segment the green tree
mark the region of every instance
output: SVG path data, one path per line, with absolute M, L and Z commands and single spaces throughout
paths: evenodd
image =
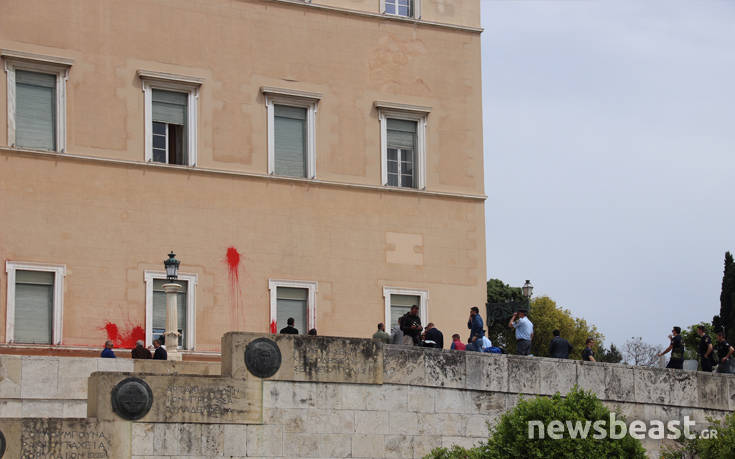
M 487 442 L 482 442 L 476 447 L 469 449 L 455 447 L 451 449 L 441 448 L 434 449 L 427 459 L 501 459 L 517 457 L 530 458 L 555 458 L 559 457 L 604 458 L 611 457 L 644 459 L 646 455 L 640 441 L 627 434 L 622 439 L 602 438 L 594 438 L 591 434 L 584 438 L 578 436 L 572 439 L 566 428 L 561 439 L 539 438 L 529 438 L 529 421 L 541 421 L 544 426 L 548 426 L 551 421 L 572 422 L 588 422 L 602 421 L 609 429 L 610 411 L 592 392 L 586 392 L 575 386 L 570 393 L 563 397 L 558 393 L 551 397 L 538 397 L 527 400 L 522 398 L 514 409 L 504 414 L 497 425 L 490 430 L 490 436 Z M 619 420 L 623 416 L 616 415 Z
M 611 344 L 609 351 L 603 347 L 601 350 L 600 357 L 598 360 L 599 362 L 614 363 L 620 363 L 623 359 L 622 355 L 614 344 Z
M 491 279 L 487 281 L 487 303 L 488 308 L 485 312 L 485 321 L 488 338 L 492 341 L 493 345 L 505 348 L 508 353 L 515 353 L 515 340 L 513 331 L 506 326 L 515 309 L 520 306 L 527 304 L 527 300 L 522 294 L 520 287 L 512 287 L 498 279 Z
M 561 336 L 569 341 L 572 347 L 570 358 L 580 360 L 582 352 L 586 346 L 586 340 L 590 337 L 594 339 L 596 344 L 595 354 L 599 357 L 602 353 L 602 344 L 604 337 L 594 326 L 589 324 L 583 319 L 574 317 L 569 310 L 559 307 L 554 300 L 546 296 L 532 299 L 529 316 L 534 326 L 534 333 L 531 350 L 533 355 L 545 357 L 549 355 L 549 344 L 553 337 L 553 330 L 558 329 Z
M 735 339 L 735 262 L 729 250 L 725 255 L 723 276 L 720 299 L 720 312 L 718 316 L 713 317 L 713 327 L 717 330 L 724 328 L 726 332 L 728 339 L 732 340 Z

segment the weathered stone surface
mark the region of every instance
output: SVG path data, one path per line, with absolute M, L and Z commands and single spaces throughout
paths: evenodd
M 268 335 L 239 332 L 229 332 L 222 337 L 222 375 L 239 379 L 256 378 L 249 372 L 245 363 L 245 349 L 250 342 L 260 338 L 265 338 L 274 341 L 280 349 L 282 360 L 279 370 L 268 379 L 280 380 L 375 384 L 383 384 L 383 345 L 373 340 L 349 338 L 291 335 Z
M 538 394 L 540 391 L 541 376 L 539 368 L 539 360 L 533 357 L 521 356 L 507 356 L 508 364 L 508 388 L 509 392 L 528 394 Z
M 595 393 L 599 398 L 604 398 L 604 396 L 607 384 L 606 377 L 606 365 L 592 362 L 578 362 L 579 367 L 577 373 L 577 382 L 580 388 Z
M 417 386 L 408 386 L 408 391 L 407 410 L 409 411 L 423 413 L 433 413 L 435 410 L 435 401 L 437 392 L 443 390 L 438 388 Z
M 640 403 L 651 403 L 662 404 L 669 403 L 670 399 L 670 375 L 668 370 L 656 368 L 634 367 L 634 384 L 636 401 Z
M 358 433 L 352 437 L 352 458 L 382 458 L 385 454 L 385 447 L 383 435 L 367 434 Z
M 697 372 L 691 371 L 671 371 L 670 380 L 671 387 L 670 392 L 669 403 L 676 406 L 696 406 L 698 402 L 698 383 Z
M 389 425 L 390 421 L 389 411 L 357 411 L 355 414 L 355 432 L 362 434 L 391 434 Z
M 417 348 L 401 346 L 384 346 L 384 383 L 415 385 L 424 385 L 426 380 L 425 365 L 423 356 L 424 350 Z
M 247 456 L 283 456 L 283 430 L 281 425 L 249 425 L 247 428 Z
M 406 458 L 413 457 L 413 442 L 411 437 L 406 435 L 386 435 L 384 438 L 384 450 L 386 458 Z
M 417 459 L 422 458 L 429 454 L 434 448 L 442 447 L 441 441 L 441 437 L 437 435 L 425 435 L 421 436 L 415 436 L 411 438 L 411 441 L 413 449 L 413 458 Z
M 0 429 L 6 438 L 7 448 L 4 458 L 37 457 L 91 458 L 127 458 L 131 456 L 130 446 L 131 424 L 126 422 L 108 422 L 95 419 L 17 419 L 15 420 L 0 420 Z
M 21 394 L 21 373 L 22 361 L 20 356 L 4 356 L 0 356 L 0 399 L 9 398 L 20 398 Z M 0 416 L 4 417 L 1 413 Z
M 223 425 L 223 432 L 224 456 L 246 456 L 247 452 L 247 426 L 243 425 Z
M 469 389 L 483 390 L 503 392 L 508 391 L 508 361 L 507 357 L 501 355 L 475 352 L 467 352 L 466 357 L 466 373 L 467 377 L 466 386 Z
M 66 398 L 87 399 L 87 380 L 89 376 L 98 369 L 97 358 L 86 359 L 63 357 L 58 358 L 58 391 Z
M 424 350 L 425 374 L 426 378 L 425 385 L 437 387 L 441 387 L 464 388 L 466 379 L 466 353 L 452 351 L 432 349 Z
M 562 395 L 567 394 L 577 382 L 577 365 L 575 361 L 560 359 L 540 359 L 538 367 L 540 379 L 538 393 L 544 395 L 553 395 L 558 392 Z
M 22 357 L 22 380 L 21 397 L 25 399 L 36 398 L 57 398 L 58 392 L 58 380 L 59 358 L 49 357 L 50 358 L 38 357 Z
M 133 371 L 136 373 L 159 374 L 201 375 L 220 376 L 221 366 L 219 362 L 172 361 L 174 360 L 161 361 L 161 360 L 130 359 L 133 364 L 133 369 L 106 370 L 109 371 Z M 118 361 L 123 359 L 114 359 Z M 99 359 L 102 360 L 110 360 L 108 359 Z
M 731 376 L 712 373 L 697 372 L 698 406 L 703 408 L 724 409 L 729 409 L 730 400 L 729 399 L 728 387 Z
M 611 400 L 631 402 L 635 401 L 635 380 L 633 368 L 625 365 L 609 364 L 605 366 L 605 389 L 604 394 L 605 398 Z M 578 368 L 578 376 L 585 369 L 592 367 L 588 365 L 580 365 Z
M 150 410 L 139 422 L 232 423 L 262 423 L 262 382 L 258 379 L 244 380 L 207 376 L 181 375 L 136 375 L 149 385 L 153 394 L 153 402 Z M 119 416 L 113 412 L 111 404 L 111 391 L 119 382 L 131 376 L 129 373 L 103 373 L 97 372 L 90 377 L 89 390 L 88 415 L 104 420 L 120 420 Z

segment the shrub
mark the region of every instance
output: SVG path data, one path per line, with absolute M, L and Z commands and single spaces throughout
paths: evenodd
M 501 459 L 514 457 L 533 458 L 646 458 L 645 452 L 639 440 L 635 439 L 628 434 L 620 439 L 606 438 L 596 439 L 592 437 L 593 432 L 592 428 L 587 438 L 572 438 L 565 429 L 562 439 L 540 438 L 529 439 L 529 421 L 541 421 L 545 426 L 556 419 L 566 425 L 566 421 L 589 421 L 593 423 L 598 420 L 604 421 L 607 427 L 610 417 L 610 410 L 601 403 L 593 393 L 584 391 L 575 386 L 565 398 L 558 393 L 551 397 L 538 397 L 527 400 L 522 398 L 514 409 L 504 414 L 497 425 L 490 429 L 490 436 L 488 440 L 471 449 L 456 447 L 451 449 L 441 448 L 434 449 L 427 459 Z
M 666 459 L 687 459 L 691 458 L 710 459 L 725 459 L 732 458 L 735 451 L 735 413 L 731 413 L 724 418 L 722 422 L 708 418 L 710 424 L 709 428 L 710 432 L 715 430 L 715 435 L 707 435 L 707 439 L 698 435 L 696 439 L 682 439 L 678 447 L 670 448 L 661 456 Z

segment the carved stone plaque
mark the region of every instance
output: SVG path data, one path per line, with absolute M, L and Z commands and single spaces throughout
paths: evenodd
M 145 416 L 151 408 L 153 401 L 152 391 L 149 385 L 141 379 L 132 377 L 123 380 L 114 387 L 111 393 L 111 398 L 113 411 L 125 420 L 136 420 Z
M 272 376 L 279 370 L 282 360 L 281 352 L 278 346 L 273 340 L 266 338 L 258 338 L 247 344 L 245 351 L 245 362 L 248 369 L 254 376 L 261 378 L 267 378 Z

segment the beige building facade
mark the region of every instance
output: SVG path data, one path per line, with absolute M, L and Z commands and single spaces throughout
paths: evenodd
M 0 276 L 0 345 L 6 349 L 98 349 L 109 335 L 121 344 L 142 335 L 148 343 L 161 332 L 163 260 L 172 249 L 181 261 L 179 306 L 182 349 L 191 354 L 220 351 L 220 337 L 229 330 L 264 332 L 294 316 L 301 333 L 314 327 L 323 335 L 369 337 L 378 322 L 391 322 L 411 304 L 418 304 L 424 322 L 433 321 L 444 333 L 447 347 L 455 331 L 465 337 L 468 307 L 485 303 L 485 246 L 479 8 L 478 0 L 182 0 L 92 1 L 6 0 L 0 20 L 0 257 L 5 265 Z

